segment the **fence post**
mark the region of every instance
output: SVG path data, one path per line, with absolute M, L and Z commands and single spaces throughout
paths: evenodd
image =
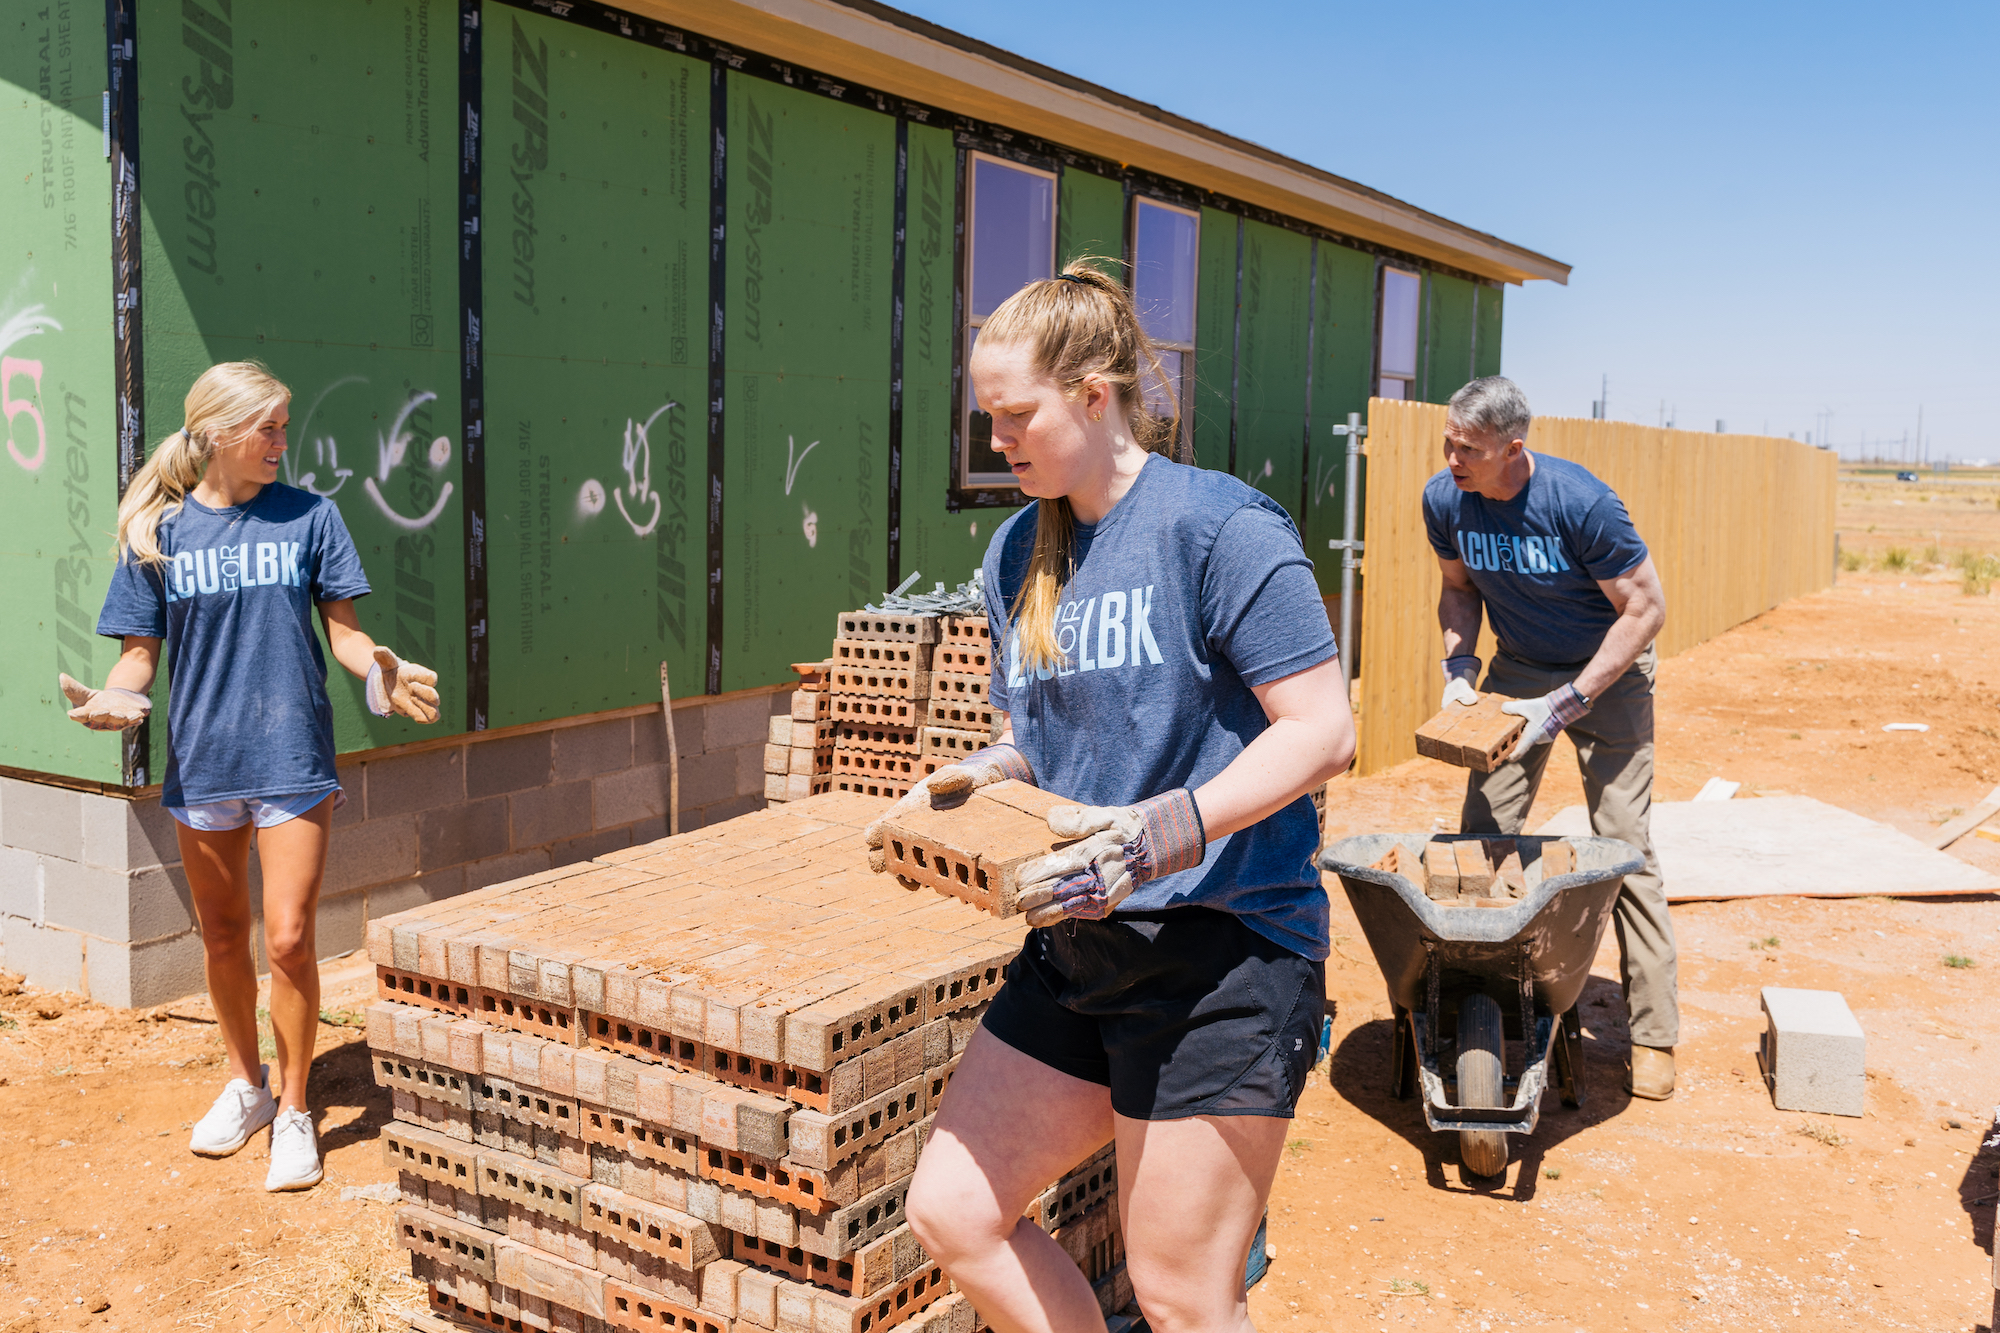
M 1359 474 L 1363 440 L 1368 433 L 1359 412 L 1349 412 L 1347 423 L 1331 426 L 1333 435 L 1347 437 L 1343 525 L 1343 538 L 1329 541 L 1329 548 L 1341 550 L 1341 609 L 1338 647 L 1344 686 L 1351 694 L 1354 666 L 1353 656 L 1354 598 L 1357 555 L 1363 548 L 1363 541 L 1357 538 Z

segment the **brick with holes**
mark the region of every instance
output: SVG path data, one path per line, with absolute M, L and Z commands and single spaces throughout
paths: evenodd
M 1049 809 L 1073 802 L 1011 779 L 979 789 L 956 807 L 911 809 L 882 826 L 888 872 L 959 898 L 1000 918 L 1016 915 L 1020 867 L 1052 850 L 1058 841 L 1046 825 Z

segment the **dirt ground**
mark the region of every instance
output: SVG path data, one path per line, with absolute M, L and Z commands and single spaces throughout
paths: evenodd
M 1993 1221 L 2000 1152 L 1979 1147 L 2000 1098 L 2000 898 L 1747 901 L 1677 906 L 1684 1030 L 1678 1096 L 1666 1103 L 1635 1102 L 1621 1090 L 1625 1041 L 1615 945 L 1599 955 L 1584 1005 L 1589 1095 L 1577 1112 L 1548 1097 L 1541 1123 L 1497 1182 L 1466 1179 L 1453 1140 L 1427 1132 L 1417 1106 L 1386 1097 L 1390 1015 L 1380 976 L 1336 887 L 1329 992 L 1339 1002 L 1332 1051 L 1305 1096 L 1271 1202 L 1272 1272 L 1251 1294 L 1259 1328 L 1304 1330 L 1409 1327 L 1444 1330 L 1785 1329 L 1994 1330 Z M 366 1311 L 408 1308 L 422 1301 L 389 1237 L 389 1195 L 376 1134 L 390 1112 L 349 1019 L 370 994 L 366 961 L 330 963 L 314 1087 L 328 1178 L 308 1194 L 264 1194 L 265 1140 L 220 1163 L 189 1156 L 184 1136 L 218 1089 L 221 1049 L 207 1004 L 196 999 L 137 1014 L 1 984 L 0 1155 L 0 1331 L 376 1327 Z M 1685 800 L 1712 775 L 1743 782 L 1740 799 L 1783 792 L 1813 796 L 1917 834 L 1971 805 L 2000 780 L 2000 606 L 1963 592 L 1960 569 L 1846 572 L 1836 589 L 1786 605 L 1660 667 L 1658 798 Z M 1856 1121 L 1775 1112 L 1755 1073 L 1761 985 L 1840 989 L 1868 1032 L 1868 1115 Z M 1336 784 L 1328 833 L 1455 829 L 1463 772 L 1420 759 L 1383 775 Z M 1873 483 L 1843 488 L 1841 524 L 1874 522 L 1886 547 L 1904 492 Z M 1533 822 L 1581 798 L 1564 741 Z M 2000 550 L 1993 490 L 1964 544 Z M 2000 841 L 1971 836 L 1952 852 L 2000 873 Z M 1929 733 L 1882 733 L 1888 721 L 1925 721 Z

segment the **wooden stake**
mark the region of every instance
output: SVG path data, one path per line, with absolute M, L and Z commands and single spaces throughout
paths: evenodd
M 678 835 L 680 831 L 680 821 L 678 795 L 678 757 L 667 661 L 662 660 L 660 667 L 660 678 L 669 768 L 669 800 L 668 823 L 670 835 Z

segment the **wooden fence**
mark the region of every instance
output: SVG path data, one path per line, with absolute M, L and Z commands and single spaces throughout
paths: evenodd
M 1530 432 L 1530 449 L 1581 463 L 1620 494 L 1660 573 L 1667 601 L 1667 621 L 1657 645 L 1662 656 L 1682 651 L 1787 600 L 1832 584 L 1837 460 L 1832 454 L 1791 440 L 1658 429 L 1618 422 L 1537 417 Z M 1413 731 L 1436 710 L 1441 690 L 1442 636 L 1435 617 L 1441 574 L 1424 529 L 1420 495 L 1428 479 L 1442 468 L 1444 406 L 1376 399 L 1370 401 L 1367 454 L 1360 742 L 1356 773 L 1369 774 L 1415 757 Z M 1478 653 L 1490 662 L 1494 641 L 1483 629 Z

